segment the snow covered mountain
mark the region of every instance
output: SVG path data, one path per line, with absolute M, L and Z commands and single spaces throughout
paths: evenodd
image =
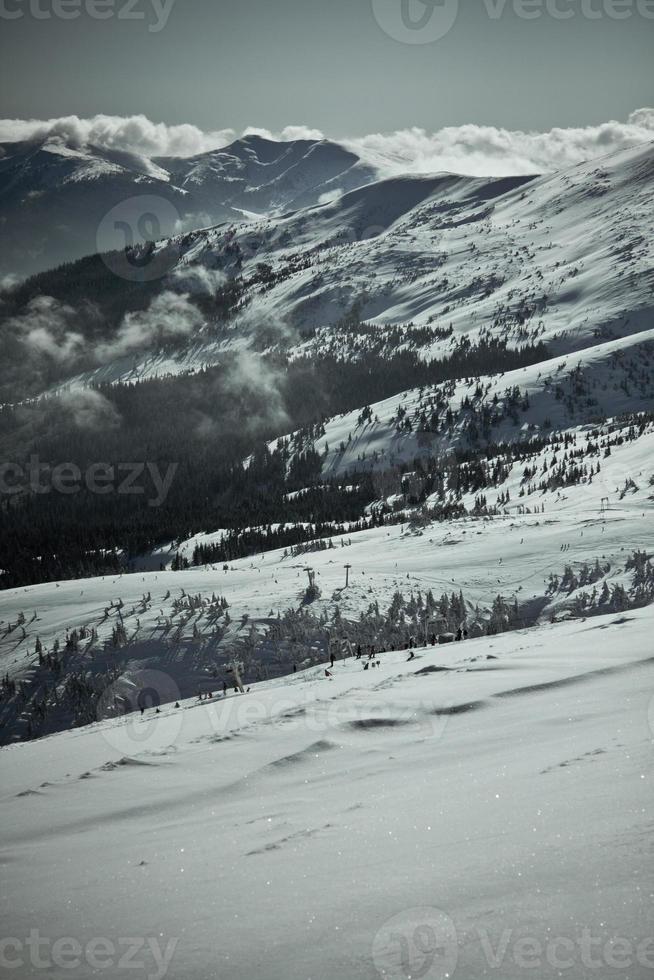
M 102 343 L 85 345 L 83 357 L 66 361 L 69 379 L 78 367 L 95 365 L 84 380 L 123 380 L 192 371 L 218 361 L 227 347 L 255 346 L 257 350 L 281 347 L 292 357 L 334 353 L 352 360 L 367 350 L 418 350 L 422 359 L 447 357 L 463 338 L 472 343 L 489 337 L 512 346 L 542 341 L 553 355 L 586 349 L 597 343 L 642 334 L 651 326 L 653 269 L 651 237 L 653 148 L 648 144 L 545 177 L 485 180 L 447 175 L 397 178 L 367 184 L 323 204 L 304 207 L 290 214 L 225 224 L 164 240 L 143 260 L 146 280 L 141 289 L 127 288 L 120 276 L 109 277 L 102 263 L 77 267 L 29 283 L 4 305 L 7 313 L 29 327 L 29 301 L 45 293 L 70 306 L 86 276 L 95 279 L 83 296 L 114 318 L 102 329 Z M 184 164 L 175 175 L 180 184 L 165 183 L 168 195 L 190 195 L 194 184 L 210 187 L 214 181 L 235 184 L 229 206 L 242 206 L 255 196 L 265 208 L 280 207 L 308 194 L 299 185 L 310 178 L 306 162 L 315 159 L 320 176 L 310 193 L 314 196 L 336 181 L 340 187 L 363 177 L 362 168 L 330 144 L 273 144 L 284 157 L 269 161 L 258 137 Z M 147 305 L 158 291 L 201 296 L 202 316 L 190 334 L 184 329 L 152 333 L 155 343 L 118 343 L 125 357 L 111 357 L 111 333 L 124 331 L 119 315 Z M 64 156 L 62 166 L 85 173 L 89 162 Z M 365 335 L 351 326 L 353 315 L 368 325 Z M 147 274 L 149 262 L 161 275 L 154 283 Z M 159 300 L 151 319 L 162 319 L 164 305 Z M 98 274 L 103 269 L 108 283 L 97 289 Z
M 304 634 L 288 611 L 310 612 L 302 657 L 316 663 L 336 622 L 395 643 L 397 624 L 364 620 L 372 604 L 391 609 L 396 591 L 441 589 L 460 594 L 445 626 L 462 619 L 481 630 L 641 605 L 650 600 L 654 326 L 652 319 L 652 143 L 544 177 L 482 179 L 443 174 L 376 180 L 348 189 L 365 176 L 355 158 L 329 143 L 272 144 L 254 137 L 198 159 L 155 161 L 160 174 L 142 175 L 198 200 L 213 187 L 231 187 L 230 207 L 248 211 L 249 217 L 161 239 L 152 250 L 134 247 L 125 260 L 136 270 L 155 263 L 159 277 L 118 275 L 111 256 L 97 256 L 33 278 L 3 295 L 4 364 L 0 440 L 7 457 L 22 463 L 36 451 L 86 467 L 97 460 L 98 444 L 111 464 L 133 459 L 179 468 L 166 506 L 127 511 L 127 500 L 111 501 L 110 519 L 98 498 L 19 497 L 0 514 L 6 582 L 20 586 L 0 593 L 2 665 L 11 696 L 2 711 L 3 742 L 80 723 L 113 671 L 166 662 L 185 697 L 208 671 L 223 670 L 235 652 L 249 663 L 253 678 L 288 671 L 299 655 L 292 638 Z M 330 538 L 359 569 L 346 593 Z M 70 183 L 90 162 L 61 154 L 60 165 Z M 322 594 L 307 596 L 303 569 L 310 559 Z M 564 553 L 579 528 L 583 539 L 570 570 Z M 256 208 L 281 210 L 291 203 L 298 209 L 254 218 Z M 521 544 L 498 568 L 509 538 Z M 414 608 L 404 640 L 417 628 Z
M 327 142 L 276 144 L 253 137 L 195 159 L 142 161 L 50 144 L 15 147 L 0 163 L 0 214 L 34 269 L 65 235 L 74 258 L 106 211 L 134 192 L 151 194 L 201 229 L 167 229 L 153 246 L 135 244 L 35 276 L 0 295 L 0 449 L 4 461 L 0 499 L 0 773 L 6 920 L 17 940 L 4 941 L 3 962 L 26 976 L 71 974 L 62 946 L 62 894 L 80 976 L 214 977 L 312 980 L 552 976 L 639 980 L 651 974 L 650 874 L 642 857 L 650 823 L 654 596 L 654 346 L 652 248 L 654 149 L 651 143 L 545 177 L 477 179 L 441 174 L 380 180 L 343 148 Z M 53 481 L 63 461 L 68 472 L 121 474 L 98 492 Z
M 134 197 L 148 197 L 158 223 L 155 228 L 139 232 L 138 221 L 132 230 L 136 241 L 171 235 L 203 225 L 243 218 L 245 213 L 262 214 L 314 204 L 322 197 L 366 183 L 376 175 L 340 144 L 308 140 L 280 143 L 249 135 L 226 147 L 191 158 L 147 158 L 104 148 L 71 145 L 56 136 L 44 140 L 0 144 L 0 225 L 3 241 L 0 275 L 26 275 L 99 251 L 129 245 L 121 231 L 103 219 L 114 209 Z

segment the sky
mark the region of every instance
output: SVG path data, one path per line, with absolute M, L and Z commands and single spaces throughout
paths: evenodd
M 0 117 L 17 119 L 141 114 L 156 122 L 193 125 L 206 132 L 262 127 L 276 133 L 291 125 L 311 126 L 335 139 L 419 127 L 429 132 L 466 124 L 545 132 L 553 127 L 593 126 L 608 120 L 626 121 L 632 111 L 654 104 L 654 0 L 344 0 L 0 0 Z

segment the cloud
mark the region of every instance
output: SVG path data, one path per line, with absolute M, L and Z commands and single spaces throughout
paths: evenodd
M 173 272 L 170 278 L 173 285 L 182 292 L 196 296 L 213 297 L 227 281 L 226 275 L 220 270 L 208 268 L 199 264 L 193 265 L 180 265 Z
M 201 312 L 191 303 L 187 294 L 164 291 L 153 300 L 147 310 L 126 314 L 116 335 L 111 341 L 101 345 L 96 350 L 96 359 L 102 362 L 137 351 L 153 348 L 173 339 L 188 336 L 200 329 L 204 322 Z
M 171 125 L 153 122 L 143 115 L 124 117 L 99 114 L 91 118 L 83 119 L 75 115 L 47 120 L 0 119 L 0 142 L 34 139 L 58 138 L 70 146 L 79 149 L 91 144 L 103 149 L 132 153 L 146 158 L 156 156 L 191 156 L 226 145 L 234 139 L 235 133 L 229 129 L 206 132 L 191 124 Z
M 378 133 L 340 140 L 337 133 L 331 136 L 362 157 L 364 161 L 379 168 L 383 176 L 409 172 L 424 173 L 447 171 L 476 176 L 545 173 L 643 142 L 654 139 L 654 108 L 642 108 L 632 112 L 626 122 L 610 121 L 594 126 L 552 129 L 546 132 L 526 132 L 473 124 L 444 128 L 432 133 L 417 127 L 386 133 Z M 88 119 L 71 116 L 47 120 L 0 120 L 0 142 L 36 138 L 54 137 L 79 150 L 90 144 L 115 152 L 128 152 L 146 159 L 156 156 L 191 156 L 225 146 L 235 138 L 235 132 L 229 128 L 206 132 L 191 124 L 170 125 L 153 122 L 143 115 L 126 117 L 98 115 Z M 326 138 L 320 130 L 305 125 L 290 125 L 277 132 L 264 128 L 247 127 L 242 135 L 257 135 L 276 141 Z
M 0 293 L 7 291 L 19 284 L 20 278 L 14 274 L 8 273 L 4 275 L 0 275 Z
M 254 135 L 270 140 L 284 142 L 298 140 L 321 140 L 326 138 L 323 132 L 317 129 L 302 125 L 290 125 L 277 132 L 264 128 L 248 127 L 243 131 L 243 136 Z
M 71 321 L 76 317 L 76 311 L 71 307 L 49 296 L 37 296 L 29 302 L 24 312 L 10 320 L 7 325 L 8 329 L 16 334 L 29 354 L 40 356 L 44 355 L 59 363 L 69 362 L 81 353 L 84 343 L 83 335 L 71 328 Z
M 73 386 L 60 392 L 57 397 L 59 406 L 72 417 L 75 425 L 80 429 L 93 430 L 105 430 L 117 427 L 120 423 L 120 415 L 110 401 L 95 389 Z
M 654 108 L 643 108 L 632 113 L 626 123 L 611 121 L 595 126 L 572 128 L 555 128 L 547 132 L 524 132 L 471 124 L 445 128 L 433 134 L 417 127 L 388 134 L 374 134 L 342 142 L 387 176 L 410 172 L 425 173 L 444 171 L 473 176 L 504 176 L 520 174 L 547 173 L 644 142 L 654 140 Z
M 343 193 L 341 189 L 336 188 L 330 191 L 326 192 L 319 196 L 318 201 L 320 205 L 333 203 L 337 201 L 341 197 Z
M 247 410 L 242 413 L 242 425 L 245 430 L 251 432 L 268 429 L 272 425 L 278 428 L 290 424 L 284 403 L 283 390 L 283 373 L 268 362 L 259 354 L 247 349 L 231 353 L 227 362 L 228 370 L 223 386 L 225 392 L 234 399 L 237 404 L 243 404 Z

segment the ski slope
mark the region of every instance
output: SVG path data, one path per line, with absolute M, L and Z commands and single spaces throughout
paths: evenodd
M 383 654 L 380 668 L 364 672 L 356 659 L 336 663 L 331 680 L 318 668 L 253 687 L 249 694 L 129 716 L 1 750 L 2 908 L 5 933 L 17 942 L 5 951 L 18 976 L 84 977 L 99 974 L 97 941 L 104 939 L 101 959 L 112 977 L 229 978 L 395 980 L 405 976 L 538 978 L 563 975 L 644 980 L 652 970 L 651 866 L 652 650 L 653 608 L 556 625 L 426 650 L 408 665 L 405 652 Z M 44 941 L 36 968 L 25 941 L 34 929 Z M 68 935 L 80 945 L 62 951 L 53 941 Z
M 601 450 L 587 460 L 593 469 L 599 461 L 601 470 L 573 485 L 543 492 L 532 489 L 523 476 L 526 465 L 540 471 L 553 467 L 553 451 L 548 447 L 509 466 L 505 480 L 484 490 L 488 506 L 497 508 L 494 516 L 474 515 L 475 491 L 462 496 L 469 515 L 445 522 L 412 522 L 415 509 L 407 506 L 400 523 L 334 536 L 335 547 L 298 554 L 280 548 L 247 558 L 174 571 L 168 567 L 175 552 L 191 559 L 195 544 L 218 543 L 222 532 L 209 532 L 159 550 L 142 570 L 130 574 L 42 584 L 0 592 L 0 674 L 25 685 L 29 697 L 46 696 L 52 704 L 43 733 L 70 727 L 75 721 L 62 707 L 52 703 L 52 688 L 69 677 L 82 676 L 105 688 L 117 674 L 159 669 L 172 676 L 182 697 L 213 684 L 233 657 L 243 657 L 252 628 L 263 638 L 288 609 L 304 609 L 308 567 L 312 568 L 320 593 L 308 607 L 313 616 L 334 624 L 336 615 L 355 623 L 373 602 L 386 611 L 396 594 L 463 592 L 470 624 L 484 621 L 497 595 L 519 606 L 522 625 L 574 616 L 575 593 L 550 592 L 551 575 L 561 577 L 566 567 L 603 566 L 595 588 L 624 586 L 629 592 L 633 575 L 626 567 L 634 552 L 654 553 L 653 424 L 648 424 L 640 437 L 614 445 L 608 458 Z M 43 677 L 36 649 L 38 639 L 45 650 L 64 647 L 74 629 L 86 633 L 75 653 L 65 655 L 63 675 Z M 281 661 L 264 643 L 260 670 L 288 674 L 294 662 L 320 659 L 325 650 L 300 646 L 294 651 L 286 647 Z M 27 737 L 20 700 L 0 700 L 0 743 Z M 595 428 L 574 431 L 580 451 L 598 442 Z M 231 623 L 215 618 L 217 596 L 227 601 Z M 126 644 L 111 647 L 111 636 L 120 623 L 124 627 Z M 348 588 L 345 584 L 345 564 L 350 564 Z M 380 475 L 379 498 L 386 493 Z M 245 682 L 257 679 L 256 671 Z

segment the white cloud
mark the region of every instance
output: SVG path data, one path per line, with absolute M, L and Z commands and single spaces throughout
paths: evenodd
M 337 188 L 330 191 L 326 192 L 319 196 L 318 203 L 322 205 L 336 202 L 341 197 L 343 193 L 341 189 Z
M 277 133 L 266 128 L 248 127 L 243 132 L 243 136 L 253 135 L 260 136 L 268 140 L 279 141 L 283 142 L 297 140 L 321 140 L 326 138 L 323 132 L 317 129 L 301 125 L 289 125 Z
M 612 121 L 593 126 L 574 128 L 556 128 L 544 133 L 515 131 L 471 124 L 445 128 L 431 135 L 418 127 L 387 134 L 374 134 L 343 142 L 365 160 L 379 167 L 384 174 L 419 173 L 446 171 L 474 176 L 498 176 L 549 172 L 654 139 L 654 108 L 642 108 L 631 114 L 626 123 Z
M 28 120 L 6 119 L 0 120 L 0 142 L 53 137 L 61 139 L 71 146 L 78 148 L 91 144 L 105 149 L 123 151 L 146 157 L 166 155 L 187 157 L 226 145 L 234 139 L 235 133 L 229 129 L 211 132 L 205 132 L 191 124 L 172 125 L 153 122 L 142 114 L 128 117 L 97 115 L 86 120 L 74 115 L 51 120 Z
M 73 417 L 74 421 L 78 428 L 95 430 L 100 429 L 104 430 L 117 427 L 120 422 L 120 415 L 108 399 L 95 389 L 82 387 L 77 385 L 61 391 L 58 395 L 58 404 Z
M 227 277 L 222 271 L 210 269 L 200 264 L 193 265 L 180 265 L 172 272 L 171 279 L 176 288 L 183 292 L 196 296 L 215 296 L 217 292 L 227 281 Z
M 273 367 L 263 359 L 261 355 L 247 349 L 232 352 L 228 362 L 228 373 L 223 383 L 225 391 L 247 407 L 247 412 L 243 412 L 242 423 L 245 430 L 254 431 L 272 424 L 283 426 L 289 423 L 282 392 L 283 373 Z
M 27 305 L 23 313 L 9 320 L 7 326 L 10 331 L 15 331 L 29 353 L 39 356 L 45 356 L 59 363 L 65 363 L 78 356 L 83 349 L 84 339 L 80 333 L 70 327 L 75 315 L 75 309 L 46 295 L 34 297 Z
M 201 313 L 189 300 L 188 295 L 165 291 L 153 300 L 147 310 L 126 314 L 116 336 L 113 340 L 98 347 L 95 352 L 98 361 L 103 362 L 136 351 L 150 349 L 171 339 L 181 337 L 188 337 L 202 326 L 204 321 Z
M 546 132 L 526 132 L 473 124 L 445 128 L 433 133 L 416 127 L 389 133 L 377 133 L 339 141 L 387 175 L 408 172 L 420 173 L 446 171 L 472 175 L 501 175 L 548 172 L 639 143 L 654 139 L 654 108 L 643 108 L 632 112 L 626 122 L 610 121 L 593 126 L 552 129 Z M 48 120 L 0 120 L 0 142 L 37 137 L 57 137 L 76 148 L 91 144 L 110 150 L 128 152 L 147 158 L 160 155 L 190 156 L 226 145 L 235 138 L 234 130 L 228 129 L 205 132 L 191 124 L 173 125 L 152 122 L 143 115 L 127 117 L 97 115 L 89 119 L 72 116 Z M 290 125 L 278 132 L 249 126 L 243 133 L 281 141 L 325 138 L 321 130 L 299 125 Z

